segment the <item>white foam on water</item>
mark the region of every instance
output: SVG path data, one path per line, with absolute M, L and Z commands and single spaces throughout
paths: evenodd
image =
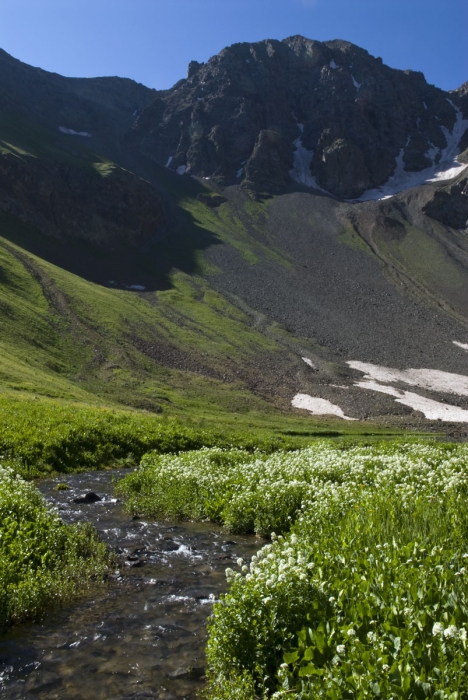
M 352 78 L 353 84 L 358 91 L 362 85 L 362 83 L 360 83 L 353 77 L 355 76 L 351 76 Z
M 401 391 L 393 387 L 383 385 L 371 380 L 354 383 L 357 387 L 390 395 L 394 397 L 397 403 L 410 407 L 417 411 L 422 412 L 427 419 L 432 420 L 439 420 L 447 422 L 457 422 L 468 423 L 468 410 L 421 396 L 415 393 L 406 391 Z
M 387 383 L 401 382 L 407 384 L 431 391 L 443 393 L 450 393 L 462 396 L 468 396 L 468 376 L 430 369 L 415 369 L 411 368 L 404 370 L 393 369 L 369 363 L 365 363 L 357 361 L 348 361 L 347 364 L 352 368 L 365 373 L 364 379 Z
M 446 181 L 458 176 L 468 168 L 466 164 L 459 163 L 457 159 L 459 152 L 459 143 L 468 126 L 468 119 L 464 119 L 461 110 L 448 100 L 456 113 L 456 118 L 452 133 L 444 126 L 440 127 L 446 139 L 447 146 L 441 151 L 432 144 L 430 149 L 425 154 L 432 162 L 431 166 L 419 172 L 407 172 L 404 167 L 404 158 L 405 148 L 401 149 L 396 159 L 396 165 L 394 173 L 385 184 L 377 188 L 367 191 L 356 200 L 349 200 L 355 202 L 360 202 L 385 199 L 391 197 L 400 192 L 425 183 Z M 440 154 L 440 161 L 436 164 L 436 157 Z
M 315 415 L 334 415 L 345 420 L 353 421 L 358 419 L 351 418 L 345 415 L 340 407 L 331 403 L 331 402 L 325 399 L 309 396 L 311 395 L 297 393 L 291 402 L 291 403 L 295 408 L 304 409 Z
M 91 134 L 87 132 L 78 132 L 72 129 L 66 127 L 60 126 L 59 127 L 58 126 L 59 130 L 60 131 L 65 134 L 72 135 L 76 135 L 84 137 L 91 137 Z
M 317 369 L 316 368 L 314 364 L 310 359 L 306 357 L 302 357 L 301 359 L 309 366 L 313 369 Z
M 130 286 L 126 286 L 127 291 L 128 290 L 139 291 L 145 291 L 146 289 L 146 287 L 142 285 L 128 285 Z
M 169 167 L 173 159 L 173 156 L 169 156 L 169 157 L 167 161 L 165 168 Z
M 177 174 L 182 175 L 184 175 L 186 171 L 186 165 L 180 165 L 176 170 Z
M 467 351 L 468 351 L 468 344 L 459 342 L 457 341 L 453 341 L 453 345 L 454 344 L 459 347 Z
M 179 548 L 175 551 L 165 552 L 166 555 L 175 555 L 180 554 L 187 557 L 194 559 L 202 559 L 201 555 L 194 554 L 192 550 L 188 547 L 186 545 L 175 542 L 179 544 Z

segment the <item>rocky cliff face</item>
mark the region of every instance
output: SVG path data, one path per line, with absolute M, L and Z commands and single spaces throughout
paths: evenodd
M 458 230 L 460 232 L 468 233 L 468 176 L 460 179 L 456 182 L 436 191 L 431 199 L 423 208 L 424 213 L 444 224 Z
M 355 198 L 386 183 L 395 171 L 397 157 L 406 173 L 415 173 L 436 167 L 447 156 L 452 157 L 461 137 L 463 116 L 468 117 L 468 106 L 463 89 L 449 94 L 428 84 L 421 73 L 391 69 L 362 49 L 340 40 L 323 43 L 296 36 L 280 42 L 269 40 L 251 44 L 235 44 L 203 64 L 191 62 L 186 79 L 179 81 L 172 89 L 159 92 L 137 118 L 130 141 L 141 152 L 175 171 L 212 179 L 223 185 L 238 183 L 257 191 L 283 192 L 293 180 L 309 188 L 321 188 L 340 198 Z
M 114 165 L 100 167 L 97 163 L 86 168 L 60 163 L 0 153 L 0 209 L 35 227 L 43 233 L 56 239 L 85 241 L 109 253 L 115 250 L 138 248 L 156 238 L 166 221 L 165 203 L 151 185 L 135 175 Z

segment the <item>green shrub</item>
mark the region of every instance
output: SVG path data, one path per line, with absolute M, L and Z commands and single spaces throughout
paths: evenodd
M 175 420 L 167 420 L 146 414 L 66 404 L 52 401 L 4 398 L 0 396 L 0 456 L 25 478 L 32 478 L 49 473 L 93 469 L 107 465 L 126 466 L 137 464 L 143 455 L 153 449 L 160 454 L 198 449 L 205 446 L 237 446 L 252 451 L 257 448 L 267 452 L 294 444 L 294 439 L 266 438 L 241 432 L 236 434 L 224 433 L 186 426 Z
M 214 608 L 207 651 L 209 680 L 206 696 L 212 700 L 245 700 L 263 696 L 340 700 L 360 698 L 447 698 L 461 700 L 468 697 L 467 637 L 468 623 L 468 508 L 468 445 L 383 444 L 363 447 L 337 446 L 323 442 L 293 453 L 249 454 L 236 450 L 204 450 L 177 456 L 147 455 L 137 473 L 127 477 L 119 488 L 129 499 L 130 508 L 153 515 L 209 519 L 227 524 L 231 530 L 265 532 L 275 523 L 285 535 L 274 536 L 249 565 L 239 560 L 240 572 L 226 570 L 231 589 Z M 292 535 L 286 532 L 295 520 Z
M 83 592 L 93 583 L 102 581 L 109 559 L 105 545 L 98 540 L 96 531 L 88 524 L 65 525 L 55 512 L 49 510 L 42 496 L 33 485 L 25 482 L 11 471 L 0 466 L 0 633 L 13 624 L 29 619 L 38 619 L 47 609 L 57 606 Z

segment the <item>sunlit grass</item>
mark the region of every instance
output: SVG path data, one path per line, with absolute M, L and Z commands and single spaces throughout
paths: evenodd
M 82 594 L 91 587 L 102 581 L 110 559 L 104 544 L 99 542 L 96 531 L 88 524 L 65 525 L 56 512 L 50 511 L 40 493 L 34 487 L 13 474 L 11 470 L 3 468 L 0 461 L 0 634 L 12 625 L 28 620 L 40 618 L 47 610 L 58 607 Z

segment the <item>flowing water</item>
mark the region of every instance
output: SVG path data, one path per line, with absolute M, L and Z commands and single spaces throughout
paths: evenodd
M 40 487 L 46 498 L 59 507 L 61 515 L 66 522 L 89 521 L 98 529 L 103 540 L 119 554 L 122 566 L 110 576 L 109 584 L 83 601 L 47 616 L 42 622 L 19 627 L 0 640 L 0 694 L 6 700 L 33 699 L 44 700 L 114 700 L 156 698 L 163 700 L 193 699 L 203 684 L 207 617 L 211 614 L 212 604 L 225 589 L 225 569 L 239 557 L 249 560 L 262 544 L 262 540 L 251 537 L 228 536 L 224 531 L 209 524 L 184 523 L 180 524 L 157 523 L 131 519 L 118 500 L 112 497 L 112 480 L 129 472 L 115 471 L 71 475 L 42 483 Z M 91 491 L 102 497 L 101 501 L 91 504 L 73 504 L 71 499 Z M 54 491 L 57 481 L 66 482 L 71 488 L 67 491 Z

